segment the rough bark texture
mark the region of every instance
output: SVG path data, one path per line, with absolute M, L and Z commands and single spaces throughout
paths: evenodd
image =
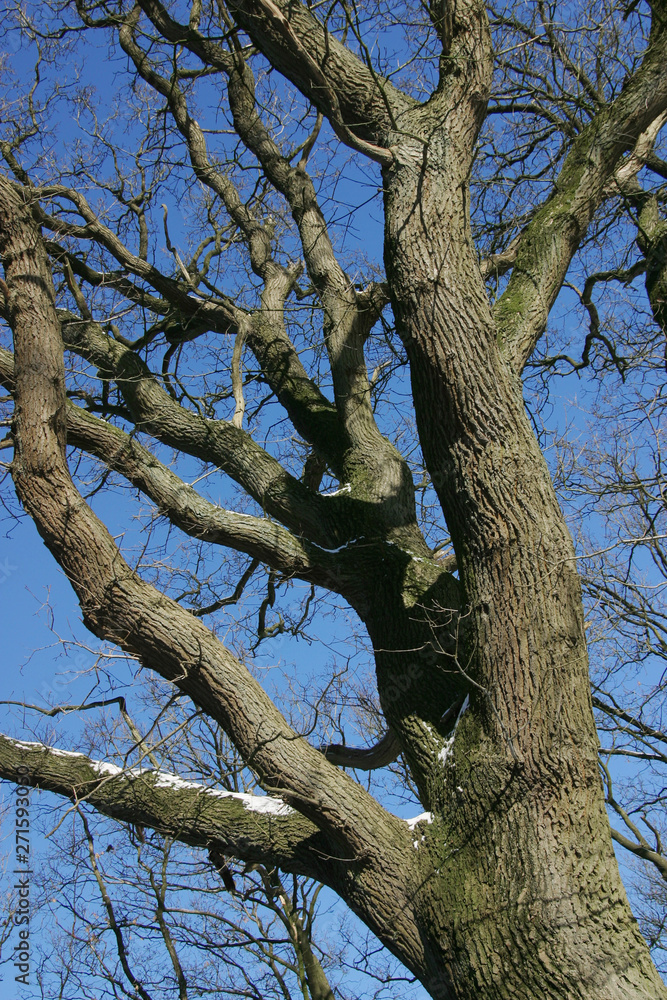
M 103 812 L 152 824 L 185 840 L 315 876 L 332 886 L 435 998 L 629 1000 L 667 997 L 627 902 L 615 860 L 598 769 L 580 588 L 571 539 L 524 407 L 518 374 L 535 345 L 575 252 L 621 157 L 667 104 L 664 30 L 659 11 L 644 63 L 618 99 L 575 140 L 554 194 L 534 217 L 519 246 L 512 279 L 492 311 L 470 231 L 469 180 L 476 136 L 484 117 L 493 67 L 486 11 L 476 1 L 459 4 L 436 22 L 443 49 L 440 84 L 428 102 L 419 104 L 384 81 L 328 34 L 307 7 L 268 0 L 233 0 L 229 10 L 263 53 L 328 117 L 343 142 L 381 162 L 384 182 L 386 287 L 357 290 L 337 262 L 305 165 L 293 166 L 272 142 L 255 107 L 254 83 L 239 53 L 229 54 L 173 20 L 159 3 L 145 2 L 112 23 L 137 72 L 166 99 L 198 178 L 218 193 L 248 244 L 251 265 L 264 290 L 255 313 L 209 308 L 209 329 L 240 329 L 295 427 L 348 490 L 326 498 L 289 474 L 238 425 L 203 418 L 174 401 L 133 348 L 92 321 L 57 309 L 45 243 L 35 221 L 58 228 L 39 206 L 23 202 L 19 187 L 0 177 L 0 242 L 16 356 L 0 353 L 0 379 L 16 396 L 14 479 L 18 496 L 77 592 L 88 628 L 120 645 L 180 688 L 224 728 L 266 789 L 282 797 L 296 812 L 251 829 L 240 807 L 182 790 L 177 824 L 170 827 L 167 792 L 146 775 L 99 779 L 92 764 L 1 741 L 0 773 L 11 778 L 26 760 L 36 784 L 69 795 L 83 794 Z M 201 623 L 133 574 L 68 477 L 65 437 L 71 444 L 99 457 L 152 499 L 172 522 L 191 535 L 249 553 L 288 573 L 342 593 L 361 617 L 374 644 L 382 710 L 431 817 L 412 832 L 292 730 L 250 674 Z M 176 84 L 160 76 L 134 33 L 142 9 L 162 35 L 224 71 L 237 132 L 289 206 L 303 244 L 305 268 L 318 295 L 333 385 L 333 403 L 310 380 L 285 331 L 282 310 L 300 269 L 277 264 L 269 240 L 209 160 L 204 136 Z M 410 468 L 374 423 L 363 345 L 388 293 L 408 357 L 420 442 L 455 547 L 458 580 L 433 557 L 418 528 Z M 62 342 L 118 386 L 136 427 L 167 445 L 214 463 L 244 488 L 272 519 L 240 517 L 204 501 L 138 442 L 66 402 Z M 657 321 L 664 326 L 664 225 L 647 225 L 648 293 Z M 168 298 L 173 289 L 91 223 L 101 242 L 124 267 Z

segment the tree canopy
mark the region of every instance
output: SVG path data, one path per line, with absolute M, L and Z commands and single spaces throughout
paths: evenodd
M 113 996 L 347 996 L 345 961 L 319 945 L 313 925 L 321 885 L 338 896 L 375 938 L 356 946 L 385 997 L 412 980 L 434 998 L 652 998 L 667 995 L 652 958 L 665 948 L 664 711 L 666 528 L 662 443 L 667 321 L 667 169 L 660 133 L 667 118 L 667 9 L 661 2 L 485 5 L 478 0 L 408 4 L 243 0 L 209 3 L 77 2 L 8 7 L 2 73 L 0 235 L 5 507 L 9 520 L 28 515 L 74 590 L 85 626 L 102 644 L 73 701 L 21 706 L 9 695 L 0 776 L 56 794 L 76 831 L 53 841 L 60 858 L 43 885 L 57 884 L 64 858 L 77 875 L 60 903 L 74 919 L 59 995 L 75 996 L 94 974 Z M 618 871 L 613 842 L 631 859 L 640 932 Z M 246 947 L 264 971 L 253 978 L 237 956 Z M 59 974 L 49 962 L 39 968 L 45 996 Z M 86 885 L 100 895 L 102 916 L 91 917 Z M 159 973 L 152 941 L 158 939 L 170 971 Z

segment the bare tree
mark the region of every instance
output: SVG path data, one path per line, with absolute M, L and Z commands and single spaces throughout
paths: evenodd
M 86 627 L 158 675 L 228 738 L 266 796 L 233 793 L 224 786 L 224 765 L 174 774 L 163 757 L 144 760 L 144 732 L 130 754 L 111 760 L 8 736 L 0 738 L 0 774 L 12 781 L 27 767 L 31 783 L 111 817 L 226 858 L 322 882 L 333 890 L 434 997 L 650 998 L 667 995 L 627 901 L 615 858 L 606 804 L 616 808 L 611 771 L 601 783 L 578 556 L 538 438 L 544 395 L 562 371 L 583 373 L 609 392 L 639 384 L 665 347 L 665 220 L 660 131 L 667 113 L 667 9 L 661 4 L 489 7 L 472 0 L 412 7 L 243 0 L 211 4 L 77 2 L 16 9 L 16 20 L 39 62 L 25 93 L 7 90 L 0 199 L 3 313 L 15 347 L 0 351 L 0 379 L 12 398 L 10 471 L 17 497 L 76 591 Z M 302 633 L 328 593 L 362 624 L 374 659 L 378 699 L 358 699 L 360 713 L 381 712 L 382 731 L 371 749 L 315 745 L 320 708 L 339 726 L 327 686 L 297 707 L 279 691 L 273 700 L 248 665 L 252 651 L 273 635 Z M 154 515 L 192 541 L 184 554 L 158 526 L 137 554 L 118 545 L 83 494 L 125 484 L 152 503 Z M 417 794 L 425 813 L 410 825 L 387 810 L 369 783 L 345 772 L 389 765 L 401 755 L 401 780 Z M 616 725 L 662 746 L 664 727 L 616 699 L 597 677 L 596 707 Z M 662 567 L 660 475 L 647 494 L 644 460 L 631 514 L 645 520 L 641 536 Z M 98 59 L 108 45 L 110 98 L 62 75 L 61 57 Z M 659 829 L 644 810 L 653 843 L 619 801 L 630 849 L 659 869 L 664 863 Z M 224 644 L 221 623 L 261 572 L 253 642 L 243 621 Z M 384 224 L 384 272 L 346 228 L 369 226 L 368 189 Z M 606 586 L 617 610 L 629 593 L 608 559 L 602 575 L 584 577 L 591 614 Z M 580 464 L 554 470 L 562 502 L 571 510 Z M 250 559 L 220 572 L 209 552 L 217 545 Z M 340 188 L 355 181 L 362 195 L 344 223 Z M 642 615 L 639 588 L 630 602 L 617 627 Z M 304 585 L 303 600 L 279 611 L 288 586 Z M 561 328 L 568 308 L 585 317 L 569 338 Z M 79 132 L 58 131 L 59 108 L 75 116 Z M 236 485 L 220 503 L 219 476 Z M 83 825 L 94 872 L 94 834 Z M 661 612 L 654 602 L 651 628 L 657 637 Z

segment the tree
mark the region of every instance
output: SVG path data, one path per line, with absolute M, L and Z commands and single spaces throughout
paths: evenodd
M 667 11 L 662 4 L 485 7 L 474 0 L 409 8 L 255 0 L 168 5 L 144 0 L 136 4 L 78 2 L 16 15 L 41 55 L 34 86 L 9 112 L 13 123 L 0 145 L 7 169 L 0 179 L 0 241 L 5 315 L 15 347 L 0 354 L 2 382 L 14 397 L 11 474 L 17 497 L 76 591 L 86 627 L 159 675 L 226 734 L 268 797 L 242 800 L 174 777 L 146 764 L 114 763 L 5 737 L 0 741 L 0 773 L 12 781 L 28 767 L 31 783 L 215 854 L 315 879 L 331 887 L 434 997 L 654 997 L 667 995 L 628 904 L 615 859 L 599 769 L 577 554 L 523 398 L 522 374 L 555 375 L 570 355 L 550 352 L 544 332 L 559 321 L 576 274 L 586 274 L 578 299 L 590 320 L 572 368 L 589 370 L 603 385 L 649 356 L 665 333 L 664 163 L 654 147 L 667 112 Z M 361 621 L 372 646 L 384 734 L 374 751 L 319 750 L 284 716 L 243 660 L 200 620 L 225 605 L 202 555 L 195 598 L 161 567 L 124 554 L 77 486 L 90 474 L 87 455 L 102 464 L 101 482 L 125 480 L 197 546 L 222 546 L 252 558 L 235 591 L 236 600 L 259 565 L 268 567 L 258 640 L 286 623 L 265 624 L 279 584 L 297 580 L 340 597 Z M 345 148 L 366 173 L 375 169 L 384 223 L 384 276 L 337 247 L 333 199 Z M 96 108 L 91 90 L 55 86 L 42 105 L 39 86 L 65 48 L 103 37 L 123 59 L 124 105 Z M 340 767 L 384 765 L 400 754 L 426 813 L 411 829 Z M 628 344 L 592 300 L 598 286 L 620 283 L 631 298 L 616 311 L 620 327 L 639 301 L 639 278 L 654 328 Z M 228 509 L 184 481 L 194 458 L 239 486 L 236 509 Z M 69 102 L 91 140 L 86 146 L 48 133 L 59 101 Z M 399 379 L 407 365 L 419 445 L 390 419 L 409 413 Z M 271 435 L 260 412 L 272 398 L 291 427 Z M 167 203 L 177 196 L 191 205 L 183 230 L 170 229 Z M 441 511 L 454 554 L 434 544 Z M 665 864 L 659 844 L 641 855 Z

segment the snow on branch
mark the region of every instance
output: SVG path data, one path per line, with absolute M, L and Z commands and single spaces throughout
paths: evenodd
M 161 770 L 139 767 L 123 768 L 109 762 L 91 759 L 84 754 L 47 746 L 38 742 L 26 742 L 0 734 L 0 778 L 43 789 L 77 802 L 85 801 L 98 811 L 115 819 L 152 828 L 189 845 L 207 848 L 250 862 L 276 864 L 288 871 L 297 871 L 312 877 L 321 877 L 319 854 L 327 849 L 324 837 L 315 826 L 279 798 L 215 789 Z

